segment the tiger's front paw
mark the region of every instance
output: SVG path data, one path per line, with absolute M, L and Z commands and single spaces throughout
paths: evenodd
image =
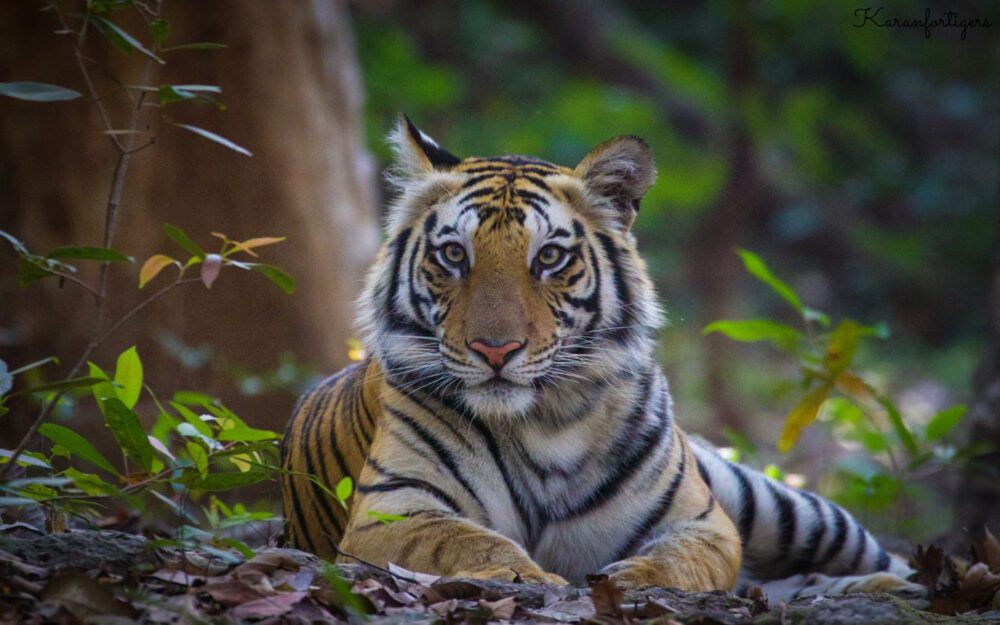
M 516 570 L 512 568 L 497 567 L 493 568 L 471 571 L 461 571 L 452 576 L 468 578 L 512 582 L 545 584 L 557 586 L 566 586 L 570 583 L 560 576 L 543 571 L 539 568 L 528 570 Z
M 637 556 L 615 562 L 603 568 L 600 573 L 605 574 L 620 587 L 624 589 L 631 589 L 652 586 L 672 586 L 664 572 L 646 557 Z

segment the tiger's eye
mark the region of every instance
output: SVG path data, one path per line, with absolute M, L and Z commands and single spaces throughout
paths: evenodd
M 458 265 L 464 262 L 466 258 L 466 253 L 463 247 L 457 243 L 448 243 L 443 250 L 443 255 L 446 261 L 454 265 Z
M 553 245 L 545 245 L 539 252 L 536 258 L 538 263 L 543 266 L 553 266 L 559 263 L 563 258 L 565 251 L 560 247 Z

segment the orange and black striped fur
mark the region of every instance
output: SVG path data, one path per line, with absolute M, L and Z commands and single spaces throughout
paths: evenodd
M 656 177 L 651 152 L 641 139 L 621 136 L 596 148 L 573 170 L 522 156 L 457 159 L 403 119 L 393 136 L 399 160 L 392 177 L 400 192 L 389 213 L 386 242 L 372 270 L 359 309 L 367 360 L 334 376 L 303 397 L 289 424 L 284 442 L 284 506 L 290 543 L 332 559 L 336 548 L 369 561 L 444 575 L 565 583 L 602 570 L 624 585 L 662 585 L 698 590 L 727 589 L 753 580 L 775 597 L 788 598 L 802 593 L 889 590 L 915 599 L 922 589 L 901 579 L 909 572 L 846 512 L 818 496 L 791 488 L 721 458 L 711 448 L 689 439 L 675 422 L 667 382 L 653 356 L 655 333 L 662 315 L 630 229 L 641 199 Z M 331 488 L 345 475 L 357 486 L 347 511 L 305 475 L 312 474 Z M 383 523 L 378 515 L 398 515 L 406 519 Z

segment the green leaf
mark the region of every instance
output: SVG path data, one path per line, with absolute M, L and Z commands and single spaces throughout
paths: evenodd
M 20 256 L 31 256 L 24 243 L 12 235 L 0 229 L 0 237 L 4 238 L 11 244 L 15 251 Z
M 346 504 L 347 501 L 351 496 L 353 492 L 353 480 L 349 477 L 346 476 L 340 480 L 336 486 L 335 493 L 337 498 L 342 504 Z
M 84 460 L 114 475 L 120 475 L 117 469 L 84 437 L 72 430 L 63 426 L 51 423 L 44 423 L 39 428 L 38 432 L 54 443 L 61 445 L 76 457 Z
M 28 452 L 24 451 L 18 456 L 17 463 L 23 466 L 33 466 L 48 469 L 52 468 L 51 464 L 40 456 L 42 455 L 35 452 Z M 14 451 L 7 449 L 0 449 L 0 458 L 4 458 L 6 463 L 12 456 Z
M 179 84 L 177 85 L 172 85 L 175 89 L 186 92 L 199 93 L 222 93 L 222 88 L 216 85 L 198 84 Z
M 222 545 L 234 549 L 240 553 L 247 560 L 251 559 L 256 555 L 254 551 L 244 543 L 235 539 L 227 537 L 219 537 L 214 541 Z
M 249 157 L 253 154 L 248 150 L 226 138 L 200 127 L 187 124 L 179 124 L 174 125 L 199 135 L 205 138 L 220 144 L 232 150 Z
M 22 82 L 0 82 L 0 94 L 17 99 L 40 102 L 67 101 L 82 97 L 80 92 L 50 84 L 26 81 Z
M 14 376 L 21 374 L 28 371 L 42 366 L 52 362 L 59 364 L 59 360 L 56 356 L 52 356 L 38 360 L 18 368 L 10 372 Z
M 177 402 L 171 402 L 171 404 L 188 423 L 193 426 L 198 433 L 210 439 L 214 438 L 212 430 L 208 424 L 196 414 L 185 406 Z
M 109 20 L 103 17 L 94 15 L 89 15 L 87 20 L 91 21 L 100 32 L 107 35 L 112 42 L 117 47 L 126 53 L 131 53 L 132 49 L 136 49 L 153 60 L 161 64 L 165 64 L 165 61 L 149 50 L 131 35 Z
M 217 438 L 221 441 L 246 442 L 254 442 L 279 438 L 278 434 L 272 431 L 254 428 L 249 426 L 233 412 L 225 407 L 210 404 L 206 406 L 218 419 L 221 429 Z
M 38 505 L 39 502 L 33 499 L 26 498 L 22 497 L 0 496 L 0 508 L 11 507 L 17 507 L 27 505 Z
M 260 470 L 252 470 L 244 472 L 230 472 L 209 474 L 205 479 L 193 479 L 183 480 L 191 489 L 203 491 L 226 491 L 255 484 L 268 479 L 268 473 Z
M 13 375 L 8 370 L 7 363 L 0 358 L 0 396 L 6 395 L 9 392 L 13 385 Z
M 80 247 L 60 247 L 47 254 L 45 258 L 107 261 L 112 262 L 134 262 L 134 258 L 112 249 L 101 247 L 94 247 L 82 246 Z
M 103 379 L 96 377 L 80 377 L 62 381 L 39 384 L 13 393 L 11 396 L 16 396 L 44 392 L 69 390 L 69 389 L 85 387 L 92 387 L 104 381 Z
M 780 482 L 784 480 L 784 474 L 780 467 L 775 464 L 771 463 L 765 466 L 762 471 L 764 474 L 766 476 L 773 480 Z
M 738 249 L 737 252 L 740 256 L 747 271 L 759 280 L 767 285 L 790 304 L 800 315 L 804 314 L 804 307 L 795 291 L 787 284 L 774 275 L 763 260 L 757 255 L 745 249 Z
M 878 396 L 877 401 L 885 410 L 891 424 L 897 436 L 911 455 L 916 455 L 919 451 L 917 443 L 914 437 L 907 427 L 901 415 L 893 402 L 887 398 Z
M 92 362 L 88 362 L 88 366 L 91 377 L 99 378 L 104 381 L 92 387 L 92 392 L 100 410 L 104 412 L 103 400 L 109 398 L 114 398 L 118 397 L 117 390 L 111 381 L 109 377 L 99 366 Z
M 180 228 L 170 224 L 164 224 L 164 231 L 166 236 L 188 252 L 199 259 L 203 258 L 207 254 Z
M 928 441 L 935 441 L 944 437 L 961 422 L 967 412 L 967 406 L 959 404 L 938 412 L 928 423 L 925 432 L 925 436 Z
M 162 52 L 168 52 L 180 50 L 214 50 L 227 48 L 228 46 L 224 44 L 211 42 L 197 42 L 195 43 L 182 44 L 162 49 Z
M 217 398 L 204 393 L 193 391 L 178 391 L 174 393 L 172 401 L 188 405 L 196 405 L 205 407 L 217 404 Z
M 190 92 L 178 89 L 171 85 L 163 85 L 158 88 L 157 93 L 159 100 L 161 104 L 167 104 L 175 102 L 193 99 L 197 97 L 196 95 Z
M 743 342 L 770 341 L 782 349 L 794 352 L 802 337 L 800 331 L 788 325 L 764 319 L 751 319 L 749 320 L 726 320 L 713 322 L 703 329 L 703 334 L 707 335 L 716 332 L 721 333 L 734 340 Z
M 374 510 L 367 510 L 367 516 L 384 524 L 389 524 L 395 522 L 407 520 L 407 517 L 403 515 L 384 513 Z
M 202 446 L 197 443 L 192 441 L 187 441 L 186 447 L 191 458 L 201 478 L 204 479 L 208 474 L 208 459 L 206 451 Z
M 18 267 L 16 280 L 19 287 L 24 288 L 36 281 L 56 274 L 45 268 L 35 261 L 28 257 L 22 256 L 18 258 Z
M 279 268 L 272 265 L 257 263 L 240 263 L 250 267 L 250 269 L 264 275 L 273 283 L 283 290 L 286 294 L 293 294 L 296 290 L 297 286 L 293 278 Z
M 171 24 L 162 18 L 157 18 L 152 20 L 149 25 L 152 37 L 157 46 L 161 46 L 169 37 L 171 30 Z
M 114 495 L 120 492 L 116 486 L 107 482 L 95 474 L 85 473 L 74 468 L 70 467 L 65 471 L 65 475 L 72 480 L 75 486 L 88 495 L 94 496 L 103 495 Z
M 127 408 L 131 409 L 135 407 L 141 392 L 143 377 L 143 367 L 135 346 L 132 346 L 118 356 L 114 380 L 118 386 L 117 393 L 118 397 Z
M 337 568 L 333 565 L 326 562 L 322 562 L 322 571 L 326 582 L 332 592 L 332 602 L 336 605 L 342 606 L 346 611 L 358 615 L 364 615 L 370 612 L 368 605 L 360 596 L 352 592 L 352 585 L 343 578 Z
M 803 319 L 807 321 L 814 321 L 818 323 L 823 327 L 826 328 L 830 326 L 831 322 L 830 316 L 823 312 L 807 306 L 802 310 Z
M 117 398 L 108 398 L 103 401 L 105 421 L 112 433 L 127 456 L 133 459 L 146 471 L 151 471 L 154 457 L 154 450 L 150 443 L 137 415 Z

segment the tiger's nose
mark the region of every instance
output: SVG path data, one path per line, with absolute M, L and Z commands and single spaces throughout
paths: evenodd
M 495 371 L 499 371 L 509 360 L 515 354 L 525 346 L 526 341 L 518 341 L 514 340 L 506 342 L 480 338 L 468 343 L 467 346 L 481 356 Z

